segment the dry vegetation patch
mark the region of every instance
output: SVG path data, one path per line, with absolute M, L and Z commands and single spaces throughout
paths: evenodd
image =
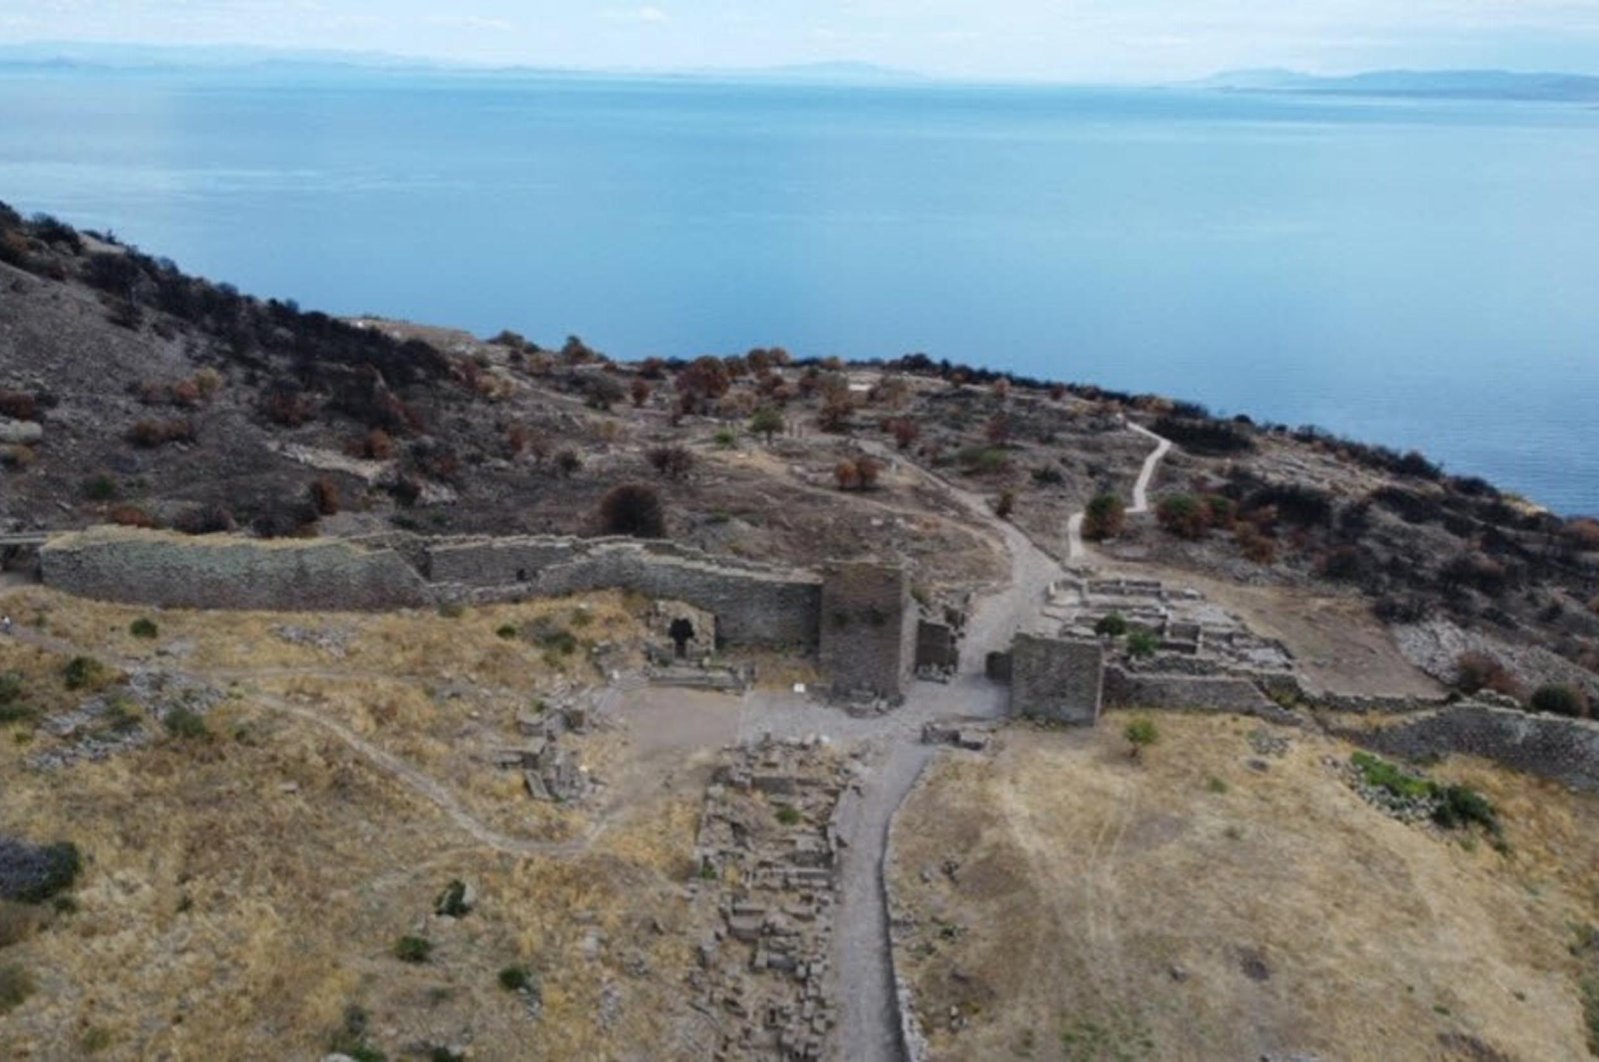
M 514 709 L 594 678 L 586 646 L 547 662 L 548 647 L 521 633 L 554 616 L 564 625 L 582 613 L 579 642 L 637 639 L 629 603 L 618 595 L 467 611 L 464 615 L 304 616 L 148 613 L 160 630 L 155 640 L 130 633 L 141 611 L 29 591 L 6 601 L 26 629 L 154 666 L 235 675 L 231 696 L 205 714 L 203 737 L 159 731 L 147 745 L 47 772 L 29 766 L 30 757 L 55 738 L 36 723 L 85 699 L 60 677 L 67 656 L 0 638 L 0 673 L 18 673 L 28 710 L 0 727 L 0 834 L 40 843 L 71 839 L 84 853 L 84 870 L 63 909 L 0 907 L 0 963 L 20 997 L 0 1023 L 3 1057 L 319 1057 L 332 1046 L 362 1044 L 394 1057 L 468 1048 L 479 1058 L 691 1055 L 678 982 L 695 930 L 681 891 L 690 874 L 700 794 L 688 785 L 637 787 L 627 803 L 559 809 L 529 801 L 516 779 L 471 756 L 503 735 L 514 742 Z M 481 842 L 411 784 L 325 726 L 276 706 L 281 702 L 321 714 L 443 788 L 465 812 L 513 839 L 593 838 L 561 852 L 509 855 Z M 282 624 L 352 632 L 344 656 L 276 636 Z M 604 731 L 582 736 L 584 757 L 625 772 L 626 743 Z M 434 912 L 440 894 L 455 879 L 470 883 L 477 897 L 471 911 L 457 920 Z M 396 949 L 404 936 L 428 941 L 425 962 L 403 962 Z M 527 989 L 507 991 L 499 975 L 510 967 L 526 971 Z M 595 835 L 582 829 L 603 814 L 608 828 Z
M 895 822 L 894 892 L 916 924 L 900 950 L 938 1057 L 1239 1058 L 1299 1052 L 1334 1058 L 1581 1058 L 1587 1051 L 1573 926 L 1593 921 L 1599 801 L 1478 764 L 1445 764 L 1431 772 L 1441 781 L 1464 781 L 1496 801 L 1511 853 L 1506 857 L 1472 836 L 1393 821 L 1360 800 L 1333 765 L 1348 762 L 1349 746 L 1292 730 L 1286 755 L 1262 755 L 1247 738 L 1256 723 L 1230 718 L 1160 715 L 1160 740 L 1133 763 L 1122 734 L 1127 718 L 1113 715 L 1096 731 L 1067 733 L 1014 729 L 996 760 L 948 759 L 935 767 Z

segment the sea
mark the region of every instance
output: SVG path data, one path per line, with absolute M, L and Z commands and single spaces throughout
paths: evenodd
M 509 328 L 549 346 L 574 333 L 614 357 L 689 356 L 779 345 L 798 355 L 892 358 L 906 353 L 1202 402 L 1213 409 L 1425 452 L 1455 474 L 1481 476 L 1565 514 L 1599 511 L 1599 109 L 1570 103 L 1344 98 L 1161 88 L 1084 88 L 923 83 L 851 85 L 679 78 L 395 71 L 115 72 L 68 68 L 0 71 L 0 201 L 100 230 L 242 290 L 340 314 L 379 314 L 493 333 Z

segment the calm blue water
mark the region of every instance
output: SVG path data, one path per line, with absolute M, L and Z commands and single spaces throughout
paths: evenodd
M 1599 511 L 1599 453 L 1593 428 L 1599 383 L 1599 110 L 1565 105 L 1267 98 L 1152 90 L 931 87 L 859 89 L 650 81 L 388 77 L 289 85 L 118 75 L 0 75 L 0 200 L 105 229 L 210 277 L 338 313 L 375 312 L 493 332 L 507 326 L 550 344 L 573 332 L 617 356 L 689 355 L 779 344 L 806 355 L 889 356 L 910 352 L 1206 401 L 1214 407 L 1425 450 L 1455 472 L 1481 474 L 1563 511 Z

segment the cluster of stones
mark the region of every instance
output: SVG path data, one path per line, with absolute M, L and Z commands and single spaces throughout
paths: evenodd
M 51 715 L 42 722 L 42 729 L 60 742 L 27 757 L 29 766 L 39 769 L 56 769 L 81 761 L 101 761 L 117 753 L 148 745 L 170 714 L 179 710 L 202 716 L 227 699 L 224 690 L 182 675 L 156 670 L 136 670 L 129 675 L 126 683 L 89 697 L 73 709 Z
M 596 783 L 581 764 L 575 751 L 561 744 L 559 739 L 566 733 L 586 733 L 589 726 L 588 710 L 576 705 L 553 710 L 520 712 L 516 719 L 517 728 L 526 740 L 517 745 L 496 750 L 491 758 L 496 767 L 521 771 L 527 793 L 536 800 L 569 803 L 580 801 L 588 795 Z
M 1324 763 L 1337 771 L 1362 799 L 1387 815 L 1404 823 L 1418 823 L 1430 821 L 1443 802 L 1430 785 L 1413 795 L 1401 794 L 1387 787 L 1369 784 L 1360 768 L 1351 762 L 1328 758 Z M 1408 774 L 1414 781 L 1425 783 L 1426 779 L 1419 775 Z
M 786 742 L 770 739 L 731 751 L 710 785 L 697 843 L 702 884 L 696 887 L 702 902 L 715 903 L 719 926 L 699 946 L 699 966 L 688 980 L 704 1011 L 717 1014 L 722 1028 L 716 1059 L 819 1060 L 837 1015 L 828 995 L 829 947 L 837 888 L 838 835 L 836 819 L 839 798 L 847 782 L 847 761 L 816 739 Z
M 1155 656 L 1147 661 L 1127 660 L 1133 667 L 1193 674 L 1241 672 L 1291 672 L 1294 659 L 1282 643 L 1255 635 L 1241 620 L 1188 587 L 1171 587 L 1153 579 L 1097 578 L 1087 569 L 1075 568 L 1049 589 L 1044 615 L 1066 637 L 1095 638 L 1100 621 L 1113 614 L 1121 617 L 1131 629 L 1145 629 L 1156 636 L 1158 644 Z

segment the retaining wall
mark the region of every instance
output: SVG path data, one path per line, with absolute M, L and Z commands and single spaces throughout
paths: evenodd
M 293 611 L 334 610 L 380 610 L 427 605 L 432 599 L 429 588 L 416 570 L 394 549 L 372 549 L 340 540 L 295 540 L 267 541 L 227 536 L 185 537 L 167 533 L 124 529 L 98 529 L 54 538 L 39 551 L 41 576 L 46 585 L 86 597 L 164 607 Z
M 716 615 L 719 635 L 729 643 L 814 646 L 818 636 L 822 580 L 814 575 L 724 560 L 666 544 L 621 539 L 524 538 L 431 540 L 401 535 L 355 540 L 260 540 L 229 536 L 186 536 L 121 528 L 58 536 L 40 551 L 43 582 L 81 596 L 167 607 L 296 611 L 376 610 L 423 606 L 446 600 L 500 600 L 617 589 L 634 591 L 656 599 L 679 600 Z
M 1338 728 L 1334 733 L 1379 752 L 1399 758 L 1420 759 L 1451 754 L 1465 754 L 1486 758 L 1512 769 L 1552 779 L 1589 791 L 1599 791 L 1599 724 L 1590 721 L 1540 715 L 1467 702 L 1392 725 L 1368 729 Z
M 1108 670 L 1103 667 L 1103 648 L 1098 641 L 1057 639 L 1023 633 L 1016 636 L 1011 650 L 1011 707 L 1013 714 L 1072 724 L 1093 725 L 1098 719 L 1102 705 L 1103 679 Z
M 1124 708 L 1178 709 L 1254 714 L 1271 713 L 1277 708 L 1251 679 L 1241 677 L 1143 673 L 1112 666 L 1105 669 L 1104 684 L 1104 700 L 1107 707 Z

